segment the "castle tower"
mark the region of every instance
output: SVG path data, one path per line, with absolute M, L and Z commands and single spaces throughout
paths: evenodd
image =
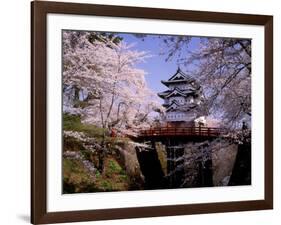
M 196 80 L 191 76 L 184 73 L 178 68 L 175 74 L 165 81 L 160 81 L 169 89 L 165 91 L 157 94 L 165 101 L 163 105 L 166 109 L 165 119 L 168 125 L 175 126 L 194 126 L 194 120 L 202 115 L 201 109 L 200 105 L 202 104 L 203 100 L 202 88 Z M 170 142 L 166 145 L 167 159 L 167 173 L 171 175 L 168 176 L 168 186 L 171 188 L 176 188 L 180 187 L 183 182 L 184 177 L 186 172 L 183 166 L 179 166 L 185 163 L 181 160 L 176 160 L 182 157 L 185 153 L 185 147 L 179 142 Z
M 193 123 L 194 119 L 200 116 L 199 108 L 198 106 L 203 102 L 202 88 L 194 78 L 184 73 L 178 68 L 175 74 L 170 77 L 167 81 L 160 81 L 169 89 L 165 91 L 157 94 L 165 101 L 163 105 L 166 109 L 166 118 L 165 118 L 167 122 L 180 122 Z

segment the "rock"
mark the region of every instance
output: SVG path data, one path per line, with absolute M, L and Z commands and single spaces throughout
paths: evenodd
M 127 143 L 124 143 L 122 147 L 118 147 L 117 145 L 116 149 L 118 150 L 121 157 L 121 161 L 123 161 L 122 163 L 126 171 L 126 173 L 129 177 L 131 181 L 130 184 L 130 190 L 139 190 L 143 189 L 144 179 L 144 177 L 141 171 L 137 156 L 135 149 L 135 143 L 131 142 Z
M 214 142 L 212 146 L 213 150 L 212 151 L 213 174 L 213 182 L 214 186 L 221 186 L 228 185 L 229 177 L 227 181 L 227 177 L 231 176 L 235 161 L 238 149 L 238 145 L 236 144 L 231 144 L 226 141 L 220 140 L 218 142 Z
M 219 186 L 227 186 L 229 182 L 230 178 L 230 176 L 227 176 L 223 178 L 220 182 Z

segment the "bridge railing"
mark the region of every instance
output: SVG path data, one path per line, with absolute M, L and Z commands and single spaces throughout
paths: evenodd
M 139 136 L 199 136 L 216 137 L 224 133 L 224 130 L 220 128 L 206 127 L 161 127 L 157 128 L 153 128 L 139 131 Z

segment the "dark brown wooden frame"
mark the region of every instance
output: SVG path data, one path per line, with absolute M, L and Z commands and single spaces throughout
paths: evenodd
M 66 222 L 98 220 L 146 217 L 167 216 L 206 213 L 213 213 L 235 211 L 273 209 L 273 17 L 264 15 L 256 15 L 225 13 L 193 11 L 149 8 L 142 8 L 100 5 L 36 1 L 31 3 L 31 95 L 31 193 L 31 222 L 35 224 Z M 176 205 L 147 207 L 123 208 L 59 212 L 48 213 L 46 209 L 46 184 L 46 121 L 47 117 L 46 98 L 46 80 L 47 72 L 46 62 L 47 58 L 46 53 L 47 52 L 46 39 L 47 32 L 46 27 L 46 18 L 48 13 L 72 14 L 121 17 L 187 21 L 259 25 L 264 26 L 265 30 L 265 72 L 265 147 L 265 200 L 260 200 L 199 204 Z

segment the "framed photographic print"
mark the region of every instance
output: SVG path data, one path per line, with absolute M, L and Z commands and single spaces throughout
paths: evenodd
M 270 209 L 273 208 L 273 16 L 162 9 L 35 1 L 31 3 L 32 11 L 32 50 L 31 97 L 32 101 L 31 198 L 31 222 L 35 224 L 175 215 Z

